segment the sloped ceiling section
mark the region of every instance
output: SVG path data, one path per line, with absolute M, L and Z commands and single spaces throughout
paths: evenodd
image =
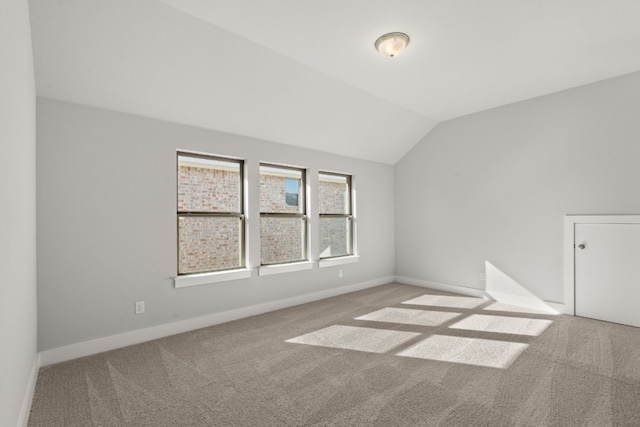
M 213 129 L 385 163 L 393 164 L 436 125 L 435 121 L 336 79 L 247 39 L 154 0 L 32 0 L 30 4 L 36 74 L 37 94 L 42 96 L 201 127 Z
M 636 0 L 480 0 L 334 0 L 312 1 L 286 0 L 159 0 L 283 54 L 311 67 L 424 116 L 441 121 L 640 70 L 640 1 Z M 377 37 L 389 31 L 404 31 L 410 35 L 411 41 L 406 53 L 390 62 L 377 55 L 372 45 Z
M 640 70 L 640 0 L 393 0 L 30 0 L 37 89 L 39 95 L 381 162 L 394 164 L 438 122 Z M 407 52 L 393 60 L 383 59 L 372 47 L 377 36 L 391 31 L 405 31 L 412 37 Z

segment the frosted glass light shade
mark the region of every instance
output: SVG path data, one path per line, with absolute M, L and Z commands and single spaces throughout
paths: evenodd
M 406 47 L 409 43 L 410 39 L 406 34 L 398 32 L 393 32 L 384 35 L 378 38 L 375 43 L 375 48 L 379 51 L 381 55 L 385 57 L 392 58 L 399 55 Z

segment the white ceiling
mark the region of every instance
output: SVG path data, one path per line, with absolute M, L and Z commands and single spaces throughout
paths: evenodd
M 286 0 L 30 0 L 37 89 L 39 95 L 356 157 L 394 164 L 438 122 L 525 99 L 640 70 L 640 1 L 636 0 L 347 0 L 300 1 Z M 377 36 L 390 31 L 404 31 L 412 37 L 405 54 L 392 60 L 380 57 L 372 47 Z

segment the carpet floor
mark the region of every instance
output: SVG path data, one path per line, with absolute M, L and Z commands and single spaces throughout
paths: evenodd
M 640 329 L 577 317 L 533 312 L 500 303 L 394 283 L 41 368 L 28 424 L 32 426 L 489 426 L 640 426 Z

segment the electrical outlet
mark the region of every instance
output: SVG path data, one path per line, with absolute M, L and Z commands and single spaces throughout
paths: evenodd
M 481 272 L 480 275 L 480 280 L 484 282 L 485 280 L 486 282 L 486 274 L 485 272 Z
M 339 270 L 338 275 L 339 278 L 343 277 L 343 271 L 341 270 Z
M 145 302 L 143 301 L 139 301 L 135 303 L 135 315 L 142 314 L 145 312 Z

